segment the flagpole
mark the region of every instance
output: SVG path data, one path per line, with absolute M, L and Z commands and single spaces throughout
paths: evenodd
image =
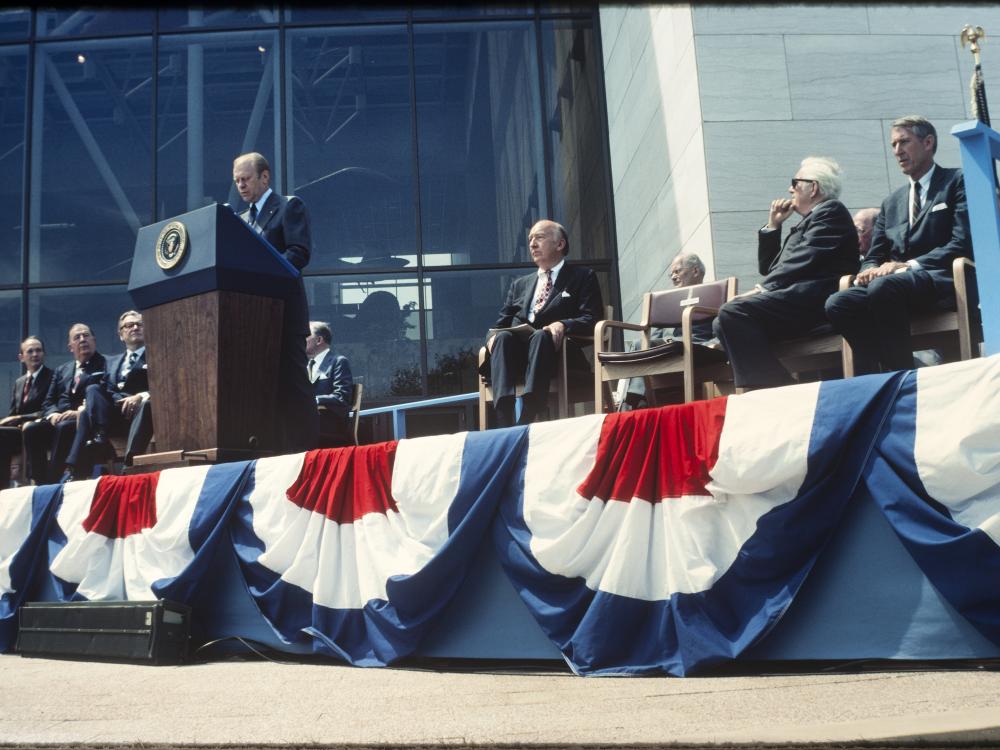
M 970 82 L 972 110 L 975 118 L 990 127 L 990 122 L 979 53 L 980 51 L 979 41 L 987 36 L 981 26 L 972 27 L 971 25 L 965 25 L 960 35 L 960 39 L 963 47 L 968 45 L 973 55 L 974 67 L 972 78 Z

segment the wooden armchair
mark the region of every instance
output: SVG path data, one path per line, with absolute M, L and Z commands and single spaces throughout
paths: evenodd
M 825 323 L 804 336 L 772 342 L 772 351 L 786 369 L 799 377 L 802 382 L 808 382 L 809 378 L 802 376 L 806 373 L 816 372 L 838 368 L 845 378 L 853 376 L 853 360 L 850 345 L 829 323 Z M 838 286 L 839 291 L 849 288 L 854 279 L 853 274 L 841 277 Z
M 943 352 L 946 361 L 966 360 L 979 356 L 979 344 L 983 339 L 981 319 L 979 314 L 974 261 L 960 256 L 954 260 L 952 265 L 956 302 L 955 309 L 934 310 L 915 315 L 911 322 L 911 334 L 914 350 L 935 348 Z
M 363 390 L 363 384 L 359 382 L 354 382 L 352 386 L 351 403 L 350 408 L 348 413 L 351 426 L 350 434 L 354 445 L 359 445 L 358 434 L 359 422 Z M 335 447 L 343 444 L 343 439 L 341 435 L 324 435 L 321 431 L 320 438 L 320 447 Z M 321 405 L 317 407 L 321 415 L 328 410 L 326 406 Z
M 555 397 L 557 418 L 569 417 L 569 402 L 588 402 L 590 395 L 589 384 L 589 375 L 578 383 L 573 370 L 568 366 L 567 347 L 563 344 L 558 354 L 557 370 L 550 384 L 550 395 Z M 493 403 L 492 389 L 486 383 L 483 377 L 479 378 L 479 420 L 480 430 L 486 430 L 488 425 L 488 405 Z M 584 347 L 594 347 L 594 335 L 576 334 L 566 337 Z M 482 368 L 486 357 L 486 347 L 480 347 L 477 363 L 478 367 Z M 515 397 L 520 398 L 523 394 L 523 383 L 519 383 L 515 390 Z M 606 316 L 610 318 L 613 314 L 613 307 L 609 305 L 605 307 Z
M 732 376 L 723 351 L 692 342 L 692 326 L 696 321 L 714 318 L 722 304 L 735 296 L 737 291 L 737 278 L 731 277 L 719 281 L 644 294 L 642 322 L 637 325 L 608 319 L 599 322 L 595 328 L 595 359 L 594 392 L 596 413 L 603 413 L 608 402 L 608 381 L 642 376 L 646 381 L 646 400 L 651 405 L 657 405 L 656 388 L 682 387 L 684 402 L 695 401 L 696 385 L 719 380 L 731 380 Z M 613 329 L 640 331 L 643 335 L 639 350 L 618 352 L 611 349 L 611 333 Z M 650 332 L 653 328 L 671 329 L 681 327 L 681 340 L 651 347 Z

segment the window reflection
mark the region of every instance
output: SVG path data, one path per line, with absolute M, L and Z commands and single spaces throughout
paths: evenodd
M 82 9 L 38 10 L 36 17 L 36 36 L 44 37 L 116 35 L 151 32 L 153 28 L 153 10 L 97 9 Z
M 493 24 L 464 24 L 418 27 L 414 33 L 414 43 L 421 185 L 421 220 L 424 253 L 445 265 L 522 261 L 527 258 L 526 233 L 531 224 L 547 211 L 534 32 L 531 23 L 508 22 Z
M 97 340 L 98 351 L 106 356 L 119 352 L 123 347 L 117 333 L 117 320 L 121 313 L 135 307 L 125 287 L 116 285 L 92 288 L 56 289 L 35 290 L 29 293 L 28 330 L 42 337 L 46 347 L 46 364 L 54 368 L 72 358 L 66 345 L 68 330 L 73 323 L 80 322 L 89 325 Z
M 20 376 L 22 369 L 17 359 L 21 337 L 21 294 L 17 292 L 0 292 L 0 416 L 6 416 L 9 399 L 16 378 Z
M 280 80 L 276 32 L 237 33 L 166 37 L 161 40 L 159 57 L 158 142 L 158 218 L 168 218 L 216 202 L 229 202 L 237 211 L 244 208 L 232 182 L 232 160 L 241 153 L 258 150 L 268 159 L 272 167 L 271 186 L 280 192 L 282 188 L 274 99 Z
M 0 109 L 0 172 L 8 177 L 0 182 L 0 227 L 5 228 L 0 234 L 0 284 L 21 283 L 22 242 L 23 192 L 20 177 L 23 173 L 25 147 L 25 112 L 26 102 L 27 56 L 26 47 L 13 48 L 0 48 L 0 80 L 2 84 L 2 99 L 3 105 Z
M 10 10 L 0 10 L 0 40 L 9 41 L 18 41 L 28 39 L 30 33 L 31 11 L 27 9 L 12 9 Z
M 151 41 L 147 39 L 75 42 L 38 46 L 34 86 L 44 91 L 44 99 L 33 108 L 32 137 L 32 203 L 29 241 L 31 249 L 30 280 L 48 282 L 79 280 L 84 267 L 84 278 L 96 280 L 127 279 L 137 230 L 151 221 Z
M 398 401 L 421 396 L 423 391 L 420 358 L 419 301 L 418 281 L 415 275 L 395 276 L 307 277 L 306 282 L 311 319 L 329 322 L 334 338 L 333 348 L 348 358 L 354 375 L 365 386 L 365 401 Z
M 240 27 L 278 23 L 278 13 L 273 6 L 256 8 L 227 8 L 217 7 L 159 9 L 159 24 L 160 30 L 200 29 L 226 27 Z
M 546 98 L 545 118 L 552 162 L 554 216 L 567 228 L 574 256 L 588 259 L 608 259 L 612 258 L 606 160 L 597 156 L 604 154 L 603 116 L 593 68 L 601 63 L 596 56 L 591 21 L 561 20 L 542 23 L 543 58 Z
M 365 31 L 288 32 L 289 171 L 290 192 L 302 197 L 310 210 L 314 247 L 310 271 L 355 267 L 392 269 L 416 265 L 415 220 L 408 39 L 404 28 L 389 27 Z

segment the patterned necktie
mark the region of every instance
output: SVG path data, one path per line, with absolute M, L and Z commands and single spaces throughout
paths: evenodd
M 123 382 L 129 373 L 133 368 L 138 357 L 138 351 L 131 351 L 129 354 L 122 368 L 119 380 Z
M 533 312 L 537 315 L 542 309 L 547 301 L 553 287 L 551 269 L 545 272 L 546 276 L 545 284 L 540 289 L 533 308 Z
M 920 212 L 921 204 L 920 196 L 921 196 L 921 182 L 915 182 L 913 188 L 913 200 L 911 208 L 911 215 L 910 222 L 911 226 L 915 221 Z
M 26 376 L 25 383 L 22 391 L 21 402 L 23 404 L 27 402 L 32 381 L 32 374 L 28 373 Z
M 81 380 L 83 371 L 82 367 L 78 365 L 75 370 L 75 374 L 71 392 L 74 393 L 77 391 Z

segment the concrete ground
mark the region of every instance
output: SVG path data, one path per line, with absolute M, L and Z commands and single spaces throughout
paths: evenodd
M 464 669 L 462 662 L 438 662 L 401 668 L 362 669 L 332 664 L 236 659 L 179 666 L 120 665 L 2 655 L 0 659 L 0 746 L 96 746 L 271 745 L 427 747 L 441 745 L 596 747 L 743 744 L 756 747 L 816 743 L 822 746 L 1000 746 L 1000 672 L 995 664 L 959 670 L 826 672 L 691 678 L 580 678 L 553 662 L 530 670 Z

